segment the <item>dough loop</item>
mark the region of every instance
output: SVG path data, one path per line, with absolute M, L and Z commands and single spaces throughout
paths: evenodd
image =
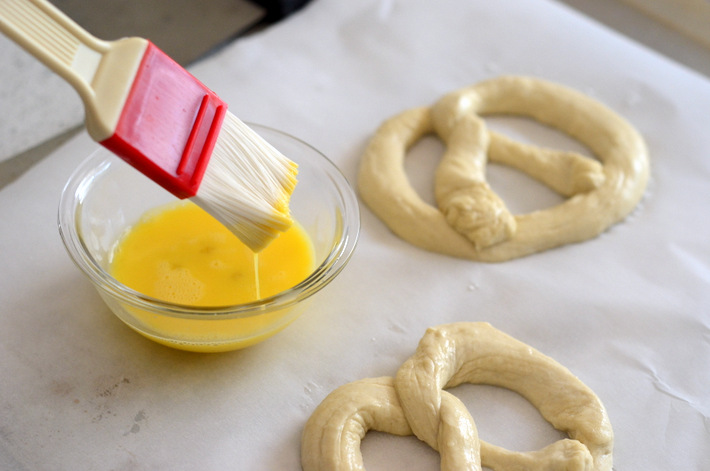
M 538 351 L 482 322 L 462 322 L 430 328 L 421 340 L 415 353 L 401 366 L 395 378 L 383 377 L 352 382 L 333 391 L 317 408 L 305 426 L 302 439 L 302 463 L 304 471 L 347 471 L 364 470 L 359 444 L 369 429 L 403 436 L 414 434 L 441 454 L 441 470 L 481 470 L 482 465 L 498 471 L 534 470 L 545 471 L 610 471 L 612 467 L 613 432 L 604 407 L 596 395 L 567 369 Z M 480 440 L 473 420 L 462 401 L 444 390 L 465 382 L 500 386 L 519 393 L 538 409 L 545 419 L 570 437 L 533 452 L 513 452 Z
M 356 381 L 340 387 L 327 396 L 308 421 L 303 431 L 302 446 L 302 466 L 304 471 L 352 471 L 365 469 L 360 448 L 361 441 L 370 429 L 400 436 L 409 436 L 413 433 L 405 417 L 394 387 L 394 379 L 389 376 Z M 441 469 L 445 471 L 457 471 L 467 469 L 470 462 L 480 462 L 477 431 L 467 410 L 459 407 L 455 397 L 444 391 L 442 395 L 441 417 L 442 423 L 436 448 L 441 454 Z
M 643 139 L 629 123 L 604 105 L 580 93 L 560 85 L 528 77 L 503 77 L 482 82 L 447 95 L 432 106 L 408 110 L 384 122 L 374 135 L 363 156 L 358 182 L 360 196 L 369 207 L 396 234 L 405 240 L 424 249 L 458 257 L 490 262 L 504 261 L 594 237 L 629 214 L 641 199 L 648 181 L 649 169 L 647 150 Z M 485 170 L 488 160 L 516 168 L 541 182 L 568 199 L 556 206 L 524 215 L 513 215 L 486 182 Z M 497 133 L 488 131 L 480 115 L 508 114 L 528 117 L 559 130 L 586 145 L 599 161 L 573 152 L 563 152 L 515 142 Z M 423 136 L 434 132 L 446 143 L 446 150 L 436 171 L 434 182 L 438 209 L 424 202 L 411 186 L 404 169 L 406 151 Z

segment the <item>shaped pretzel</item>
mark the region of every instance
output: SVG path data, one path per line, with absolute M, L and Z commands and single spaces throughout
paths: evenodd
M 612 469 L 613 432 L 604 408 L 595 394 L 568 370 L 550 358 L 485 323 L 456 323 L 428 329 L 414 355 L 401 366 L 395 379 L 387 377 L 361 380 L 344 385 L 334 391 L 317 407 L 303 430 L 301 457 L 304 471 L 347 471 L 364 470 L 359 444 L 369 429 L 403 436 L 413 434 L 441 453 L 441 470 L 481 470 L 481 465 L 500 471 L 608 471 Z M 480 383 L 500 386 L 517 392 L 530 401 L 552 425 L 568 434 L 571 438 L 558 441 L 538 451 L 524 453 L 511 451 L 479 440 L 473 419 L 461 401 L 442 389 L 457 386 L 463 382 Z
M 502 77 L 483 82 L 447 95 L 433 106 L 408 110 L 386 121 L 373 136 L 362 159 L 358 183 L 360 196 L 375 214 L 396 234 L 408 242 L 427 250 L 479 261 L 498 262 L 593 238 L 628 215 L 639 202 L 647 184 L 649 173 L 648 155 L 643 139 L 629 123 L 604 105 L 578 92 L 556 84 L 528 77 Z M 485 179 L 485 168 L 488 160 L 518 168 L 569 199 L 554 207 L 521 215 L 511 215 L 504 203 L 489 187 Z M 516 143 L 501 135 L 489 132 L 480 117 L 494 114 L 510 114 L 528 117 L 559 130 L 585 144 L 599 161 L 571 152 L 562 152 Z M 435 193 L 438 209 L 424 202 L 409 183 L 403 165 L 407 150 L 424 135 L 435 132 L 448 146 L 435 175 Z

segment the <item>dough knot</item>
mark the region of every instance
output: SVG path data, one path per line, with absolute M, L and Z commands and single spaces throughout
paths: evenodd
M 448 224 L 471 241 L 478 250 L 509 240 L 515 232 L 516 226 L 515 218 L 508 210 L 504 202 L 490 188 L 487 183 L 482 182 L 457 191 L 447 196 L 444 201 L 439 203 L 440 208 L 443 213 Z
M 359 445 L 369 429 L 400 435 L 415 435 L 441 454 L 441 470 L 452 471 L 469 470 L 480 471 L 482 465 L 497 471 L 610 471 L 612 467 L 613 432 L 604 408 L 598 397 L 568 370 L 551 358 L 483 322 L 461 322 L 428 329 L 420 341 L 416 351 L 399 369 L 395 378 L 385 377 L 356 381 L 337 388 L 319 405 L 304 429 L 302 441 L 302 460 L 304 471 L 347 471 L 364 470 Z M 534 405 L 551 425 L 570 436 L 537 451 L 525 452 L 510 451 L 479 439 L 474 421 L 463 402 L 445 390 L 465 382 L 499 386 L 519 393 Z

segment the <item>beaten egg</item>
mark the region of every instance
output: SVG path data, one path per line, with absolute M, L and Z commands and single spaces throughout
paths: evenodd
M 172 303 L 196 306 L 225 306 L 245 303 L 271 296 L 295 285 L 312 273 L 314 261 L 313 248 L 305 232 L 297 222 L 257 255 L 210 215 L 193 203 L 181 202 L 149 212 L 122 237 L 113 253 L 110 272 L 118 281 L 143 294 Z
M 306 231 L 296 222 L 259 253 L 254 253 L 224 226 L 198 206 L 188 201 L 182 201 L 149 211 L 119 239 L 111 255 L 110 272 L 116 279 L 130 288 L 143 294 L 166 302 L 197 307 L 219 307 L 248 303 L 274 295 L 296 285 L 308 277 L 314 268 L 314 249 Z M 205 341 L 222 339 L 226 331 L 237 329 L 244 332 L 258 328 L 270 319 L 257 317 L 250 319 L 215 320 L 207 316 L 204 320 L 194 319 L 189 320 L 190 337 L 198 335 Z M 175 336 L 189 326 L 184 320 L 135 312 L 136 316 L 153 331 Z M 246 345 L 232 345 L 238 348 Z

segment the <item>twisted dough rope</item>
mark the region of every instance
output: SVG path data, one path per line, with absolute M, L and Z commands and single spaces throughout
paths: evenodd
M 453 471 L 466 470 L 481 471 L 481 464 L 497 471 L 609 471 L 612 467 L 613 432 L 604 408 L 596 395 L 568 370 L 547 356 L 484 323 L 456 323 L 428 329 L 413 356 L 402 365 L 395 379 L 387 377 L 354 381 L 333 391 L 316 409 L 304 428 L 302 439 L 302 464 L 304 471 L 349 471 L 364 470 L 360 448 L 361 439 L 371 429 L 402 436 L 414 434 L 441 453 L 441 470 Z M 560 440 L 538 451 L 524 453 L 514 452 L 479 440 L 473 420 L 462 402 L 442 388 L 457 386 L 463 382 L 497 385 L 516 391 L 530 401 L 552 425 L 568 434 L 572 439 Z
M 447 95 L 433 106 L 408 110 L 386 121 L 373 136 L 362 159 L 358 183 L 361 198 L 392 231 L 405 240 L 426 250 L 479 261 L 498 262 L 593 238 L 628 215 L 639 202 L 647 184 L 649 172 L 648 154 L 643 139 L 629 123 L 604 105 L 580 93 L 560 85 L 528 77 L 503 77 L 482 82 Z M 559 205 L 527 214 L 513 216 L 485 181 L 485 166 L 488 159 L 519 169 L 569 198 Z M 578 154 L 554 151 L 516 143 L 498 134 L 488 132 L 479 115 L 508 114 L 524 116 L 558 129 L 586 145 L 601 163 Z M 438 209 L 424 202 L 408 181 L 403 164 L 407 150 L 424 135 L 435 132 L 448 146 L 436 173 L 435 190 Z
M 598 397 L 567 369 L 551 358 L 485 323 L 455 323 L 428 329 L 414 355 L 403 364 L 397 374 L 395 384 L 407 421 L 415 434 L 431 446 L 436 443 L 440 419 L 440 406 L 443 390 L 463 383 L 484 384 L 499 386 L 519 393 L 538 409 L 543 417 L 557 429 L 567 433 L 571 439 L 561 440 L 537 452 L 519 454 L 481 441 L 482 464 L 495 470 L 518 469 L 549 471 L 561 470 L 610 471 L 612 466 L 613 432 L 604 407 Z

